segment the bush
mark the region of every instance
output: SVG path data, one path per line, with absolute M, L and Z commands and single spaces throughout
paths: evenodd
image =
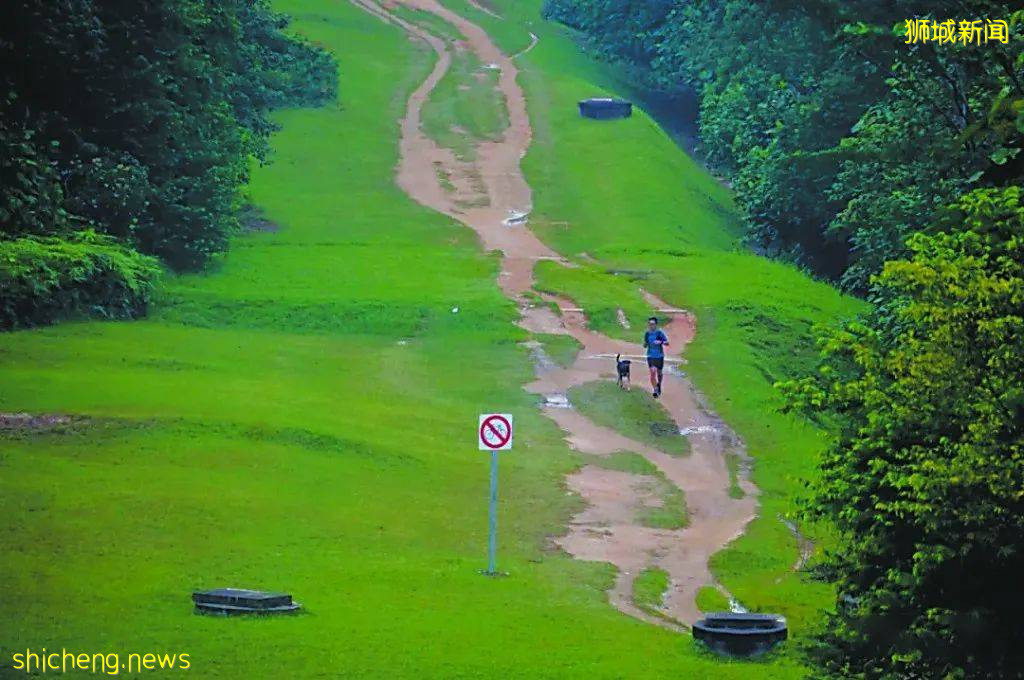
M 0 241 L 0 329 L 7 330 L 46 324 L 68 317 L 96 317 L 112 319 L 131 319 L 144 315 L 156 281 L 161 271 L 155 258 L 139 254 L 107 237 L 90 232 L 82 232 L 70 239 L 31 236 L 14 240 Z

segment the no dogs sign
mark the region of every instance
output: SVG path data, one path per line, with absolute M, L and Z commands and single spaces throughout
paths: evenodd
M 478 439 L 479 450 L 490 451 L 508 450 L 512 448 L 513 425 L 512 427 L 513 418 L 512 414 L 481 414 L 479 418 Z

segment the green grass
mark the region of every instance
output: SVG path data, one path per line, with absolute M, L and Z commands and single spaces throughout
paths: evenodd
M 678 427 L 664 409 L 649 394 L 637 387 L 628 391 L 619 388 L 615 382 L 601 381 L 570 388 L 568 396 L 574 407 L 596 423 L 615 430 L 632 439 L 673 455 L 684 455 L 689 452 L 688 440 L 679 433 Z
M 699 609 L 703 612 L 721 612 L 730 610 L 730 604 L 728 599 L 719 589 L 709 586 L 704 586 L 698 592 L 696 601 Z
M 449 69 L 429 96 L 423 108 L 421 124 L 424 132 L 441 146 L 452 150 L 460 159 L 472 159 L 475 155 L 475 146 L 481 141 L 499 139 L 508 124 L 508 115 L 503 96 L 497 88 L 498 71 L 486 69 L 473 52 L 464 47 L 455 47 L 454 41 L 450 40 L 452 59 Z M 446 23 L 431 15 L 437 22 Z M 447 24 L 453 32 L 455 27 Z
M 515 55 L 527 48 L 530 42 L 529 32 L 544 23 L 539 14 L 539 5 L 488 1 L 479 3 L 504 17 L 499 19 L 470 5 L 466 0 L 445 0 L 443 4 L 485 29 L 498 47 L 506 54 Z
M 670 583 L 669 574 L 663 570 L 656 568 L 648 568 L 639 573 L 633 583 L 633 599 L 635 604 L 643 610 L 661 616 L 664 595 Z
M 606 469 L 640 475 L 657 476 L 660 472 L 655 465 L 639 454 L 625 451 L 618 451 L 606 456 L 588 456 L 587 461 Z
M 443 190 L 449 193 L 453 193 L 458 189 L 451 180 L 451 173 L 440 167 L 435 169 L 437 178 Z
M 542 343 L 544 352 L 557 364 L 564 368 L 570 367 L 575 361 L 583 345 L 570 335 L 556 334 L 539 334 L 534 334 L 535 339 Z
M 433 13 L 395 3 L 387 9 L 394 15 L 408 22 L 418 26 L 450 43 L 465 38 L 458 28 Z
M 644 322 L 655 312 L 640 294 L 641 281 L 636 272 L 618 273 L 597 266 L 584 264 L 569 268 L 552 261 L 539 261 L 535 269 L 536 286 L 540 291 L 558 295 L 569 295 L 584 310 L 589 327 L 610 336 L 639 343 L 644 331 Z M 618 309 L 622 309 L 630 325 L 630 330 L 624 329 L 617 316 Z
M 398 120 L 409 92 L 431 67 L 431 52 L 348 3 L 323 0 L 280 0 L 275 7 L 296 17 L 295 29 L 339 55 L 341 105 L 279 112 L 273 164 L 255 169 L 248 196 L 281 230 L 240 236 L 216 272 L 168 279 L 152 318 L 132 323 L 76 323 L 0 336 L 0 411 L 71 412 L 88 420 L 53 432 L 0 434 L 0 580 L 11 597 L 0 598 L 0 677 L 9 675 L 14 650 L 64 648 L 86 653 L 188 652 L 195 677 L 539 678 L 694 677 L 748 678 L 753 667 L 773 678 L 798 678 L 803 671 L 792 658 L 752 666 L 700 654 L 690 639 L 629 619 L 608 606 L 605 592 L 614 577 L 609 566 L 576 561 L 547 547 L 580 502 L 564 493 L 564 476 L 580 462 L 521 386 L 533 378 L 525 334 L 514 325 L 515 309 L 496 288 L 497 259 L 480 253 L 473 233 L 411 202 L 394 186 Z M 511 577 L 487 580 L 476 572 L 485 563 L 487 464 L 472 442 L 478 412 L 512 411 L 518 428 L 515 450 L 501 459 L 498 566 Z M 227 585 L 288 590 L 305 606 L 302 616 L 228 620 L 194 615 L 189 598 L 192 589 Z M 502 43 L 523 42 L 522 29 L 508 23 Z
M 730 497 L 736 499 L 740 499 L 744 497 L 745 493 L 739 484 L 739 475 L 741 463 L 739 456 L 736 454 L 726 454 L 726 461 L 730 482 L 729 490 L 728 492 Z
M 797 552 L 796 542 L 776 516 L 790 511 L 802 480 L 814 475 L 814 462 L 825 441 L 820 433 L 804 421 L 779 413 L 781 401 L 771 382 L 809 365 L 815 359 L 810 326 L 852 316 L 864 305 L 807 276 L 793 266 L 752 255 L 739 245 L 739 215 L 726 188 L 678 149 L 668 135 L 640 109 L 629 120 L 595 121 L 579 118 L 574 104 L 582 97 L 621 93 L 605 68 L 578 50 L 565 28 L 537 20 L 541 0 L 495 0 L 507 22 L 485 23 L 505 46 L 521 42 L 521 34 L 531 29 L 541 37 L 537 48 L 520 58 L 520 81 L 526 91 L 535 139 L 523 167 L 536 194 L 531 224 L 553 248 L 573 258 L 584 252 L 593 259 L 584 271 L 564 272 L 547 265 L 540 268 L 540 286 L 571 295 L 585 308 L 592 307 L 597 328 L 619 334 L 608 313 L 608 293 L 628 312 L 640 304 L 621 279 L 604 272 L 624 270 L 641 273 L 640 283 L 667 302 L 692 309 L 697 316 L 698 338 L 687 350 L 688 374 L 708 397 L 711 405 L 743 438 L 754 461 L 753 476 L 760 489 L 760 514 L 742 537 L 712 559 L 715 575 L 749 608 L 786 613 L 798 638 L 830 603 L 830 590 L 791 571 Z

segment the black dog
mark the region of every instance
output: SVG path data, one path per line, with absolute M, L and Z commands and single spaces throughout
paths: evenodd
M 628 390 L 630 389 L 630 369 L 631 361 L 627 359 L 622 361 L 620 354 L 616 354 L 616 364 L 618 384 L 622 388 Z

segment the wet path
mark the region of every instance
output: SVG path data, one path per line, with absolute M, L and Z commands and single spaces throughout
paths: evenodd
M 499 288 L 519 306 L 521 327 L 534 332 L 571 335 L 584 346 L 573 365 L 566 370 L 538 360 L 536 380 L 524 387 L 559 404 L 570 387 L 613 378 L 615 354 L 639 354 L 641 347 L 590 331 L 582 314 L 570 300 L 547 296 L 562 309 L 561 315 L 531 301 L 534 265 L 543 258 L 572 265 L 542 242 L 527 227 L 532 195 L 519 166 L 531 140 L 531 129 L 514 59 L 500 52 L 483 29 L 433 0 L 399 0 L 388 5 L 366 0 L 350 1 L 429 44 L 439 58 L 429 77 L 411 94 L 402 123 L 397 184 L 417 202 L 460 221 L 478 233 L 484 249 L 503 253 Z M 740 499 L 731 498 L 727 455 L 744 455 L 741 443 L 721 421 L 708 412 L 686 376 L 677 370 L 666 369 L 662 404 L 691 443 L 691 453 L 675 457 L 594 423 L 572 408 L 545 405 L 544 412 L 563 430 L 570 445 L 584 453 L 602 457 L 621 450 L 638 453 L 659 469 L 667 480 L 684 492 L 689 521 L 685 528 L 672 530 L 643 527 L 637 511 L 650 501 L 649 477 L 587 465 L 570 475 L 566 484 L 586 500 L 587 508 L 572 519 L 565 535 L 556 539 L 559 546 L 578 559 L 613 563 L 619 571 L 609 598 L 622 612 L 657 625 L 679 629 L 700 617 L 694 600 L 701 586 L 717 586 L 708 566 L 709 558 L 742 533 L 755 514 L 757 490 L 742 471 L 737 482 L 745 495 Z M 458 28 L 479 61 L 499 71 L 498 88 L 508 107 L 509 126 L 499 140 L 478 143 L 474 160 L 464 161 L 426 136 L 420 126 L 422 107 L 451 64 L 451 45 L 423 28 L 392 15 L 387 8 L 396 4 L 429 12 Z M 641 610 L 632 602 L 633 579 L 645 568 L 662 568 L 671 578 L 661 617 Z M 669 320 L 665 328 L 676 353 L 694 336 L 694 317 L 647 294 L 648 300 Z M 646 383 L 646 368 L 638 363 L 633 373 L 638 390 Z

